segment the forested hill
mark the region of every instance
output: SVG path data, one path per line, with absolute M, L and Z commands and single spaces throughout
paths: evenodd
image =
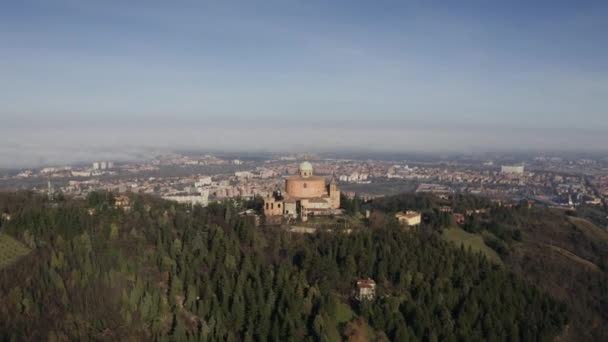
M 361 229 L 348 234 L 339 232 L 310 235 L 290 235 L 280 228 L 255 227 L 251 220 L 236 215 L 238 209 L 231 203 L 190 208 L 148 197 L 134 196 L 131 211 L 116 209 L 110 195 L 91 195 L 88 201 L 66 200 L 51 204 L 31 193 L 1 194 L 0 209 L 11 215 L 2 221 L 0 231 L 21 241 L 32 251 L 0 271 L 0 340 L 30 341 L 113 340 L 178 341 L 298 341 L 381 340 L 410 341 L 551 340 L 562 333 L 568 321 L 567 308 L 502 267 L 491 263 L 484 257 L 446 242 L 432 228 L 409 233 L 395 226 Z M 352 298 L 356 279 L 370 277 L 378 282 L 378 294 L 375 300 L 358 304 Z
M 391 213 L 407 208 L 421 211 L 426 219 L 422 229 L 437 231 L 441 237 L 458 245 L 463 244 L 487 255 L 489 259 L 504 265 L 508 269 L 566 305 L 571 313 L 571 321 L 560 341 L 605 341 L 608 334 L 608 231 L 604 219 L 608 214 L 601 206 L 584 206 L 571 210 L 552 209 L 526 202 L 514 205 L 502 205 L 479 196 L 455 195 L 445 200 L 432 195 L 416 194 L 400 194 L 364 204 L 357 200 L 344 202 L 349 209 L 372 210 L 370 226 L 381 227 L 391 223 Z M 451 214 L 441 210 L 446 208 L 453 213 L 465 214 L 465 222 L 458 226 Z

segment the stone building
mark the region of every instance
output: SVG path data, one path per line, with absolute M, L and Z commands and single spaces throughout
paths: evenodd
M 285 200 L 280 191 L 277 191 L 270 195 L 267 196 L 264 201 L 264 216 L 277 216 L 285 214 Z
M 264 205 L 264 212 L 265 216 L 277 216 L 300 217 L 305 219 L 309 216 L 328 215 L 335 214 L 340 206 L 340 193 L 333 178 L 328 184 L 325 177 L 315 176 L 313 172 L 313 168 L 310 162 L 306 161 L 300 164 L 297 176 L 288 177 L 285 181 L 285 192 L 276 191 L 265 198 Z

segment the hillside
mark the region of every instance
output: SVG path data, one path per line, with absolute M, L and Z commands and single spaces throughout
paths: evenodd
M 363 228 L 352 233 L 289 234 L 280 229 L 256 226 L 235 214 L 244 203 L 213 204 L 206 208 L 183 206 L 143 196 L 132 196 L 132 210 L 126 212 L 111 205 L 111 195 L 92 196 L 86 201 L 69 199 L 53 204 L 13 198 L 9 201 L 0 194 L 0 209 L 10 207 L 13 220 L 1 223 L 3 231 L 20 240 L 26 239 L 34 247 L 31 253 L 0 272 L 0 339 L 65 341 L 73 340 L 280 341 L 321 341 L 358 340 L 367 336 L 379 340 L 420 341 L 456 340 L 550 340 L 562 333 L 569 319 L 565 307 L 501 267 L 488 262 L 486 258 L 445 242 L 432 231 L 407 232 L 389 223 L 382 229 Z M 377 281 L 377 296 L 372 300 L 360 302 L 354 301 L 355 281 L 362 278 L 371 278 Z
M 608 237 L 606 231 L 587 221 L 571 217 L 565 217 L 562 213 L 554 212 L 546 223 L 523 224 L 524 238 L 522 242 L 514 245 L 513 251 L 505 261 L 510 268 L 557 299 L 565 303 L 573 313 L 573 327 L 567 340 L 597 340 L 602 336 L 608 336 L 608 276 L 606 267 L 608 259 Z
M 471 247 L 474 253 L 480 252 L 491 260 L 495 260 L 497 254 L 508 269 L 565 304 L 572 313 L 572 322 L 561 339 L 567 341 L 603 341 L 608 332 L 608 231 L 583 218 L 574 216 L 577 212 L 567 212 L 539 207 L 528 208 L 527 203 L 510 207 L 502 207 L 480 197 L 458 195 L 447 202 L 431 195 L 417 194 L 402 194 L 375 201 L 365 207 L 391 213 L 405 209 L 420 210 L 429 220 L 422 224 L 422 229 L 438 231 L 445 240 Z M 447 205 L 456 212 L 464 213 L 468 210 L 487 209 L 485 213 L 469 215 L 462 227 L 458 228 L 452 217 L 439 210 Z M 372 225 L 383 220 L 376 220 L 372 217 Z M 589 208 L 584 208 L 583 216 L 587 215 Z

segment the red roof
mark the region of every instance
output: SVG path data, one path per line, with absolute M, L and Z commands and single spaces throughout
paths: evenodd
M 370 279 L 363 279 L 365 280 L 361 280 L 357 281 L 357 286 L 360 288 L 371 288 L 376 286 L 376 284 L 374 280 Z

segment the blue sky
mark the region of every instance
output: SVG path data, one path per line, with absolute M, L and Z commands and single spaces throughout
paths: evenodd
M 287 132 L 296 139 L 319 125 L 340 130 L 346 140 L 356 129 L 376 129 L 374 141 L 380 142 L 384 129 L 427 129 L 443 135 L 448 128 L 507 133 L 520 130 L 531 135 L 496 141 L 484 141 L 481 145 L 514 146 L 525 140 L 544 148 L 553 146 L 555 140 L 537 141 L 539 132 L 550 130 L 556 136 L 569 129 L 582 136 L 602 137 L 608 130 L 608 1 L 303 1 L 149 1 L 13 0 L 0 3 L 0 111 L 5 135 L 13 146 L 22 145 L 47 128 L 59 129 L 66 138 L 80 129 L 95 135 L 95 129 L 110 131 L 134 144 L 139 143 L 127 135 L 134 129 L 149 129 L 138 141 L 148 145 L 163 128 L 214 128 L 217 138 L 193 143 L 222 147 L 222 131 L 272 127 Z M 392 146 L 425 148 L 425 141 L 404 140 Z M 161 145 L 189 145 L 178 133 Z M 475 143 L 459 139 L 451 145 L 473 148 Z M 345 146 L 356 147 L 357 141 L 345 142 Z M 572 143 L 567 148 L 586 148 Z M 324 136 L 316 136 L 322 145 Z

